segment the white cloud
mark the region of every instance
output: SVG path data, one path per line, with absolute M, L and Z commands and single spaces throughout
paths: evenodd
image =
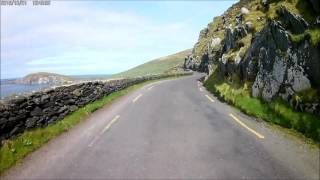
M 51 71 L 65 74 L 80 73 L 86 74 L 103 73 L 101 72 L 112 73 L 127 69 L 144 61 L 148 58 L 155 58 L 165 52 L 172 52 L 177 51 L 177 47 L 188 48 L 193 43 L 194 39 L 184 37 L 190 37 L 195 36 L 188 29 L 188 22 L 173 22 L 161 23 L 153 21 L 147 17 L 141 16 L 131 12 L 120 11 L 98 8 L 90 6 L 86 3 L 64 2 L 52 1 L 52 5 L 47 7 L 1 7 L 2 13 L 1 19 L 2 31 L 1 44 L 4 50 L 1 54 L 2 64 L 1 72 L 2 78 L 12 76 L 20 76 L 33 71 Z M 106 67 L 105 71 L 100 67 Z

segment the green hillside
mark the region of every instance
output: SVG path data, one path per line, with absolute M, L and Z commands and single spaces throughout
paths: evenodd
M 163 57 L 150 61 L 144 64 L 138 66 L 131 69 L 118 74 L 113 75 L 112 78 L 116 78 L 133 77 L 150 75 L 166 73 L 166 72 L 170 72 L 179 71 L 183 66 L 185 56 L 190 55 L 192 51 L 193 50 L 190 49 L 179 52 L 175 54 Z

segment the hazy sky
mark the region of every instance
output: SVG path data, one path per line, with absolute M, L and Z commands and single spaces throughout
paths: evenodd
M 17 7 L 1 6 L 1 78 L 20 77 L 33 72 L 52 72 L 69 75 L 90 74 L 111 74 L 123 71 L 152 59 L 187 49 L 192 47 L 197 40 L 199 31 L 212 21 L 213 17 L 221 14 L 236 1 L 225 0 L 227 1 L 171 1 L 119 1 L 52 1 L 50 6 L 34 7 L 30 1 L 27 6 Z

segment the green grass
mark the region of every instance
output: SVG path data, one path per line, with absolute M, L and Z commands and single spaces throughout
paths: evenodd
M 257 32 L 261 31 L 266 24 L 267 24 L 266 21 L 266 17 L 265 13 L 262 12 L 257 10 L 253 10 L 248 14 L 244 15 L 245 21 L 246 22 L 250 21 L 251 22 L 252 22 L 254 29 L 255 32 Z M 258 17 L 262 17 L 262 20 L 258 20 Z
M 129 70 L 112 76 L 111 78 L 130 78 L 142 76 L 152 75 L 161 74 L 169 72 L 173 72 L 177 70 L 177 68 L 182 68 L 183 66 L 184 60 L 187 55 L 191 54 L 191 49 L 189 49 L 175 54 L 160 58 L 151 61 L 144 64 L 138 66 Z
M 300 43 L 301 41 L 306 40 L 306 39 L 310 41 L 313 46 L 318 46 L 320 43 L 320 28 L 317 28 L 313 29 L 309 29 L 304 32 L 305 33 L 294 35 L 296 34 L 290 34 L 291 40 L 296 43 Z
M 4 172 L 4 171 L 20 161 L 27 155 L 37 149 L 50 140 L 62 133 L 67 131 L 76 125 L 81 121 L 87 118 L 90 114 L 99 109 L 111 103 L 118 98 L 135 90 L 145 85 L 145 84 L 153 82 L 158 80 L 152 80 L 154 81 L 149 81 L 135 85 L 129 87 L 120 91 L 113 93 L 102 98 L 79 109 L 71 114 L 67 116 L 62 120 L 48 126 L 44 128 L 38 128 L 27 131 L 11 139 L 5 141 L 0 148 L 0 174 Z
M 295 130 L 303 134 L 307 137 L 312 139 L 318 143 L 320 139 L 320 124 L 319 117 L 308 113 L 298 112 L 293 109 L 288 103 L 284 101 L 279 99 L 275 100 L 270 103 L 265 102 L 259 99 L 255 98 L 250 95 L 250 89 L 246 87 L 252 87 L 249 85 L 240 86 L 236 83 L 233 83 L 229 80 L 227 80 L 220 76 L 216 73 L 208 78 L 208 80 L 204 83 L 207 89 L 216 95 L 221 99 L 233 105 L 242 111 L 247 114 L 264 120 L 268 122 L 271 122 L 286 128 L 290 128 Z
M 273 0 L 275 1 L 271 1 L 269 10 L 267 13 L 267 17 L 270 19 L 276 19 L 278 16 L 276 12 L 276 11 L 281 5 L 287 8 L 289 12 L 291 12 L 295 14 L 297 14 L 303 17 L 307 22 L 312 23 L 313 23 L 316 17 L 316 15 L 313 11 L 313 10 L 312 6 L 310 2 L 306 0 Z

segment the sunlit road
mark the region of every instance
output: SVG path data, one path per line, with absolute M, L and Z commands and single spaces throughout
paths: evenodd
M 99 110 L 86 120 L 73 129 L 53 140 L 26 158 L 21 165 L 11 169 L 3 178 L 12 179 L 170 179 L 300 179 L 319 179 L 319 154 L 317 149 L 311 149 L 307 146 L 262 122 L 258 121 L 243 114 L 218 100 L 204 89 L 197 79 L 202 76 L 196 73 L 194 76 L 184 77 L 179 79 L 162 81 L 147 85 L 139 90 L 120 99 L 112 105 Z

